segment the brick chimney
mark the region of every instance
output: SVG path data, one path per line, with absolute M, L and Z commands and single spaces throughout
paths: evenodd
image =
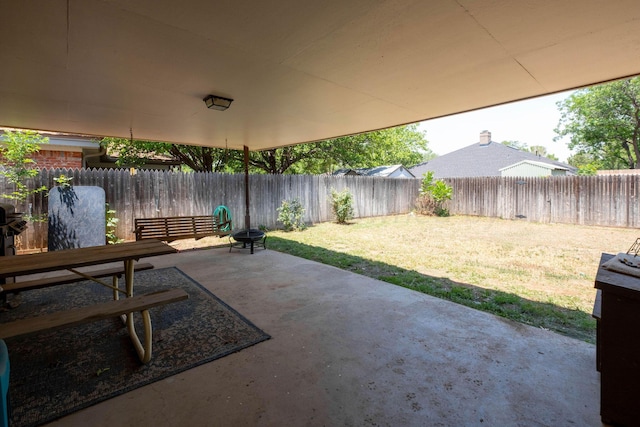
M 489 145 L 491 142 L 491 134 L 489 131 L 485 130 L 483 130 L 480 134 L 480 145 Z

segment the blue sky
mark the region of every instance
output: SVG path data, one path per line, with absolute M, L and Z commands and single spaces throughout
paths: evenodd
M 558 124 L 560 113 L 555 102 L 566 99 L 572 92 L 570 91 L 485 109 L 421 122 L 419 129 L 426 131 L 426 138 L 432 151 L 439 155 L 443 155 L 479 141 L 479 133 L 485 129 L 491 132 L 493 141 L 500 142 L 507 140 L 513 140 L 525 143 L 529 146 L 541 145 L 547 148 L 547 152 L 555 155 L 562 161 L 566 161 L 571 152 L 567 147 L 567 138 L 554 142 L 553 139 L 556 135 L 554 129 Z

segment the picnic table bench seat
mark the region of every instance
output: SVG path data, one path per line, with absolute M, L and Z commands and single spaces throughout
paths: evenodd
M 87 280 L 87 277 L 72 273 L 70 274 L 59 275 L 30 280 L 20 281 L 0 285 L 0 293 L 8 294 L 37 289 L 64 284 L 74 283 Z M 82 271 L 84 275 L 96 278 L 113 277 L 118 278 L 125 274 L 124 266 L 113 267 L 90 271 Z M 153 265 L 149 263 L 136 263 L 134 266 L 134 272 L 153 269 Z
M 143 295 L 109 301 L 88 306 L 76 308 L 4 323 L 0 329 L 0 339 L 4 339 L 22 335 L 31 334 L 42 331 L 63 328 L 120 316 L 127 315 L 127 326 L 137 352 L 142 362 L 146 363 L 151 359 L 152 339 L 152 330 L 149 309 L 155 307 L 187 299 L 188 295 L 185 290 L 176 288 Z M 128 315 L 139 311 L 143 317 L 145 333 L 144 345 L 141 344 L 133 328 L 133 318 Z M 92 339 L 88 336 L 87 343 Z
M 222 237 L 231 234 L 232 226 L 231 220 L 220 222 L 216 215 L 201 215 L 197 216 L 181 216 L 167 217 L 145 218 L 137 218 L 134 220 L 136 240 L 151 239 L 156 239 L 168 242 L 181 239 L 187 239 L 192 238 L 197 240 L 205 237 L 214 236 Z

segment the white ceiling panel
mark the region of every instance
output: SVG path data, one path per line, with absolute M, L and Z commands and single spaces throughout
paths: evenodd
M 307 0 L 256 1 L 178 0 L 0 0 L 3 23 L 0 28 L 0 126 L 108 136 L 133 137 L 180 143 L 258 150 L 317 140 L 413 122 L 593 84 L 640 73 L 640 3 L 635 0 L 551 0 L 529 1 L 495 0 L 330 0 L 323 2 Z M 235 99 L 228 111 L 207 110 L 202 100 L 209 93 Z

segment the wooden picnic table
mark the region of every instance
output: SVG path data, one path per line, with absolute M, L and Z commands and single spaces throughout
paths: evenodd
M 122 261 L 126 264 L 131 264 L 136 260 L 146 257 L 175 253 L 176 249 L 165 243 L 158 240 L 142 240 L 144 241 L 128 242 L 119 244 L 70 249 L 17 256 L 0 257 L 0 278 L 10 277 L 62 270 L 72 271 L 76 268 Z
M 107 245 L 39 253 L 27 255 L 0 257 L 0 278 L 8 278 L 12 277 L 66 270 L 90 280 L 97 282 L 113 290 L 114 301 L 119 299 L 119 293 L 125 293 L 127 298 L 132 298 L 134 290 L 134 263 L 141 258 L 176 253 L 176 249 L 165 243 L 158 240 L 143 240 L 112 245 Z M 115 262 L 124 262 L 125 289 L 121 290 L 114 275 L 113 285 L 106 284 L 87 273 L 76 270 L 76 268 L 106 264 Z M 141 359 L 145 362 L 150 359 L 150 338 L 151 326 L 147 311 L 144 316 L 146 339 L 144 347 L 140 342 L 136 333 L 133 318 L 133 312 L 129 312 L 123 317 L 134 345 Z M 28 327 L 34 330 L 43 329 L 36 318 Z M 90 309 L 87 317 L 90 321 L 92 313 Z
M 56 271 L 66 270 L 90 280 L 103 284 L 101 281 L 94 279 L 91 275 L 76 270 L 77 268 L 104 264 L 120 261 L 124 262 L 125 287 L 127 296 L 133 296 L 134 262 L 141 258 L 146 257 L 175 253 L 176 249 L 165 243 L 158 240 L 146 240 L 144 241 L 130 242 L 112 245 L 106 245 L 46 252 L 27 255 L 0 257 L 0 278 L 4 278 Z

